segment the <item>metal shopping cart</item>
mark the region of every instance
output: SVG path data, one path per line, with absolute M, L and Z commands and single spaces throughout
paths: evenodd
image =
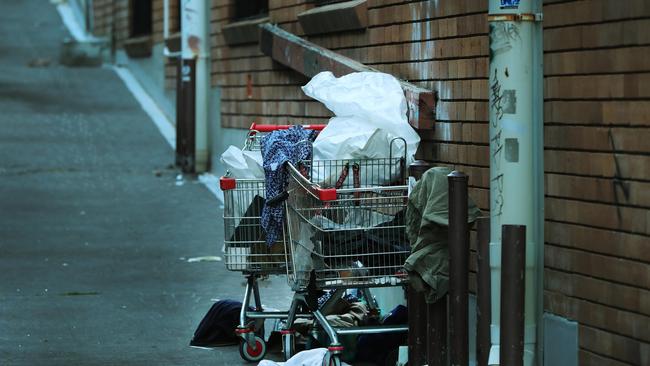
M 226 174 L 220 181 L 220 187 L 224 193 L 224 199 L 225 265 L 228 270 L 242 272 L 247 281 L 240 318 L 240 323 L 236 331 L 242 339 L 240 346 L 240 353 L 243 359 L 252 362 L 259 361 L 265 356 L 266 348 L 263 325 L 265 319 L 285 319 L 289 314 L 285 311 L 265 311 L 262 306 L 261 297 L 258 284 L 259 279 L 271 275 L 283 275 L 291 271 L 291 258 L 288 253 L 284 235 L 283 234 L 273 246 L 267 246 L 265 235 L 260 223 L 262 210 L 265 203 L 265 179 L 236 179 Z M 243 150 L 259 152 L 261 139 L 265 134 L 276 130 L 289 128 L 287 125 L 262 125 L 252 124 L 244 144 Z M 321 130 L 325 125 L 311 125 L 302 127 Z M 251 299 L 255 303 L 254 309 L 250 310 Z
M 404 286 L 408 278 L 402 268 L 410 249 L 405 234 L 404 215 L 408 193 L 405 155 L 398 158 L 349 160 L 305 161 L 288 166 L 290 178 L 286 208 L 289 245 L 291 260 L 287 264 L 289 282 L 295 294 L 287 319 L 288 328 L 292 326 L 298 307 L 309 309 L 316 321 L 331 341 L 328 352 L 323 364 L 327 366 L 340 366 L 340 355 L 344 350 L 338 339 L 338 335 L 398 332 L 407 332 L 408 326 L 376 326 L 337 328 L 330 325 L 324 314 L 327 307 L 347 289 L 360 289 L 372 312 L 378 311 L 368 288 L 375 287 Z M 315 306 L 311 293 L 315 290 L 333 290 L 335 294 L 321 307 Z M 403 139 L 394 139 L 391 143 L 391 157 L 394 145 L 401 143 L 406 145 Z M 291 342 L 284 340 L 284 347 L 291 347 Z

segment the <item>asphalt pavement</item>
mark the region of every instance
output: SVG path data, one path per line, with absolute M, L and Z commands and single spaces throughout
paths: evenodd
M 222 262 L 187 262 L 192 257 L 221 255 L 223 232 L 219 202 L 194 176 L 177 179 L 179 172 L 171 166 L 174 153 L 111 68 L 67 68 L 58 64 L 59 44 L 68 33 L 51 3 L 40 0 L 2 1 L 0 8 L 0 108 L 0 365 L 242 365 L 236 346 L 211 350 L 189 348 L 188 344 L 196 326 L 215 299 L 240 299 L 244 289 L 241 275 L 226 271 Z M 262 284 L 267 304 L 275 307 L 288 302 L 285 282 L 280 278 Z

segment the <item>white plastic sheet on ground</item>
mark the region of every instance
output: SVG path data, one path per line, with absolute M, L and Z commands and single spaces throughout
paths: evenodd
M 221 154 L 221 160 L 224 165 L 226 170 L 230 172 L 230 177 L 241 179 L 264 179 L 264 172 L 262 167 L 263 163 L 262 156 L 260 151 L 251 151 L 243 150 L 231 145 Z
M 302 88 L 305 94 L 321 102 L 336 115 L 329 122 L 327 126 L 318 136 L 314 143 L 314 160 L 343 159 L 370 159 L 391 157 L 390 146 L 393 138 L 402 137 L 406 143 L 407 166 L 413 161 L 420 139 L 417 133 L 410 125 L 407 118 L 407 103 L 402 89 L 397 79 L 388 74 L 376 72 L 363 72 L 353 73 L 337 78 L 327 70 L 314 76 L 309 83 Z M 396 142 L 391 155 L 394 159 L 405 155 L 403 142 Z M 324 180 L 329 177 L 320 176 L 317 180 Z M 395 177 L 384 177 L 389 180 Z
M 257 366 L 322 366 L 325 355 L 328 351 L 326 348 L 317 348 L 311 350 L 303 351 L 298 353 L 285 362 L 276 362 L 268 360 L 262 360 Z M 341 362 L 341 366 L 351 366 L 346 363 Z

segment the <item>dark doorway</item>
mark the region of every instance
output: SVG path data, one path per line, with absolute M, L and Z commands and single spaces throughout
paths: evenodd
M 132 0 L 130 8 L 131 12 L 131 37 L 135 37 L 149 35 L 152 33 L 152 0 Z
M 235 13 L 234 20 L 240 20 L 249 18 L 253 18 L 266 15 L 269 9 L 268 4 L 268 0 L 235 0 Z

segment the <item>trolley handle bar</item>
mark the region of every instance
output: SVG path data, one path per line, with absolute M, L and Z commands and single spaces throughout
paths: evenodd
M 274 125 L 262 124 L 252 123 L 249 129 L 250 131 L 263 132 L 271 132 L 279 130 L 286 130 L 294 125 Z M 320 131 L 324 129 L 327 126 L 323 124 L 315 124 L 313 125 L 300 125 L 305 129 Z
M 222 191 L 230 190 L 235 189 L 237 185 L 236 180 L 237 179 L 227 176 L 222 176 L 220 179 L 220 187 Z

